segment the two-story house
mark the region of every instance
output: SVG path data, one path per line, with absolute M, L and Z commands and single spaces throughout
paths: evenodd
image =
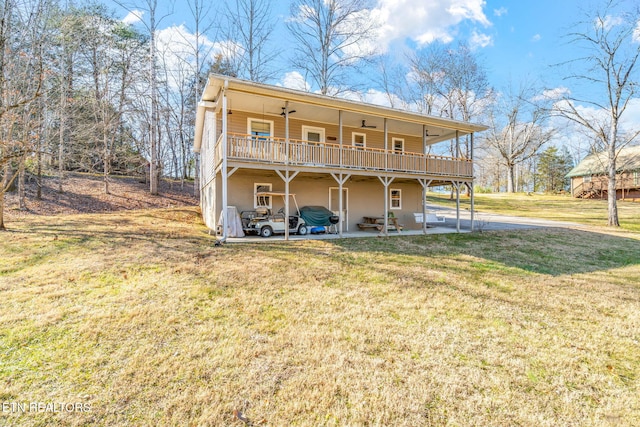
M 378 216 L 385 219 L 385 233 L 389 213 L 407 228 L 426 229 L 425 223 L 416 224 L 414 213 L 422 212 L 425 220 L 425 193 L 430 186 L 452 185 L 459 190 L 463 184 L 473 188 L 473 159 L 457 155 L 453 157 L 429 154 L 435 144 L 453 142 L 459 154 L 461 137 L 485 130 L 485 126 L 284 88 L 211 74 L 198 106 L 194 150 L 200 153 L 200 179 L 202 215 L 207 226 L 213 229 L 227 216 L 227 206 L 235 206 L 239 212 L 266 205 L 273 210 L 284 208 L 287 218 L 294 208 L 288 195 L 295 194 L 299 205 L 323 206 L 336 213 L 340 221 L 337 228 L 340 233 L 357 230 L 364 217 Z M 285 198 L 259 196 L 263 191 L 284 192 Z M 227 237 L 227 227 L 223 227 L 223 239 Z

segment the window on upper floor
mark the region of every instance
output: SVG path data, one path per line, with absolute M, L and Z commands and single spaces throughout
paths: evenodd
M 404 152 L 404 139 L 400 138 L 392 138 L 392 143 L 393 151 L 396 152 L 400 152 L 398 153 Z
M 274 121 L 273 121 L 250 118 L 248 120 L 248 134 L 258 139 L 267 139 L 264 137 L 269 137 L 273 136 Z
M 321 143 L 325 142 L 325 129 L 323 128 L 307 126 L 302 126 L 302 139 L 306 141 L 317 143 Z
M 366 147 L 366 134 L 362 133 L 354 132 L 352 132 L 352 145 L 359 148 L 363 148 Z

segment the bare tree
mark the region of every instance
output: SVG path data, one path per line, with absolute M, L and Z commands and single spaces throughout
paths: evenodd
M 471 121 L 482 116 L 486 110 L 487 106 L 493 102 L 493 90 L 490 86 L 485 68 L 478 58 L 465 43 L 459 43 L 455 46 L 434 43 L 423 49 L 414 53 L 410 59 L 410 77 L 413 88 L 412 93 L 412 101 L 426 114 L 438 115 L 464 121 Z M 470 137 L 463 140 L 464 156 L 470 157 Z M 452 146 L 452 156 L 457 154 Z
M 608 159 L 607 171 L 608 179 L 608 225 L 618 227 L 619 221 L 617 205 L 616 176 L 617 168 L 616 161 L 619 150 L 632 141 L 640 134 L 640 129 L 623 136 L 621 134 L 620 122 L 631 100 L 637 92 L 639 82 L 637 69 L 640 47 L 637 23 L 640 16 L 640 11 L 628 12 L 620 9 L 621 2 L 608 0 L 602 9 L 587 15 L 586 20 L 579 24 L 584 30 L 570 33 L 571 43 L 584 50 L 585 55 L 570 61 L 568 65 L 580 65 L 580 71 L 571 74 L 568 78 L 590 84 L 587 97 L 566 96 L 563 102 L 556 103 L 556 111 L 564 117 L 576 123 L 593 135 L 594 139 L 600 141 Z M 578 106 L 582 104 L 594 107 L 603 114 L 592 114 Z
M 499 97 L 490 112 L 489 117 L 490 127 L 484 135 L 483 139 L 487 146 L 495 151 L 507 169 L 507 192 L 516 192 L 516 167 L 536 155 L 541 147 L 553 138 L 555 130 L 545 125 L 549 116 L 549 109 L 545 104 L 545 98 L 535 94 L 531 87 L 525 86 L 514 92 L 511 88 Z
M 26 158 L 34 150 L 33 115 L 30 110 L 35 102 L 42 94 L 45 71 L 43 60 L 43 53 L 47 39 L 47 19 L 51 3 L 46 0 L 19 4 L 11 0 L 4 0 L 0 6 L 0 164 L 0 230 L 4 230 L 4 195 L 22 169 Z M 12 165 L 16 165 L 15 171 Z
M 159 124 L 158 102 L 157 55 L 156 34 L 160 23 L 169 14 L 158 17 L 158 0 L 144 0 L 142 3 L 147 7 L 143 10 L 148 14 L 148 21 L 143 16 L 139 16 L 140 20 L 146 28 L 149 34 L 149 70 L 150 94 L 149 92 L 150 104 L 149 139 L 150 157 L 149 166 L 150 180 L 150 192 L 153 196 L 158 194 L 158 186 L 160 174 L 160 157 L 158 154 L 160 150 Z M 124 1 L 114 0 L 115 3 L 129 11 L 135 13 L 139 13 L 139 2 L 135 6 Z
M 222 32 L 229 42 L 237 45 L 234 53 L 238 75 L 246 79 L 257 82 L 264 82 L 274 77 L 275 71 L 272 65 L 279 52 L 275 49 L 269 49 L 269 43 L 275 24 L 271 16 L 271 2 L 264 0 L 238 0 L 234 2 L 226 2 L 225 14 L 227 23 Z
M 350 89 L 346 73 L 358 67 L 364 61 L 370 59 L 375 52 L 373 41 L 378 24 L 370 16 L 367 0 L 294 0 L 291 5 L 292 17 L 287 25 L 295 40 L 293 64 L 315 83 L 321 93 L 335 95 Z
M 187 4 L 190 10 L 194 25 L 195 43 L 194 49 L 195 65 L 194 88 L 194 106 L 197 106 L 201 92 L 201 77 L 203 70 L 203 56 L 206 57 L 209 55 L 211 47 L 207 48 L 203 53 L 203 34 L 206 34 L 213 26 L 212 21 L 207 22 L 207 16 L 211 10 L 211 3 L 206 0 L 187 0 Z M 193 153 L 194 157 L 194 195 L 199 195 L 200 167 L 199 161 L 200 161 L 199 153 Z

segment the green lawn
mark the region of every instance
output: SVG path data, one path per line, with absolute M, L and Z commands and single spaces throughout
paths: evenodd
M 81 403 L 90 412 L 0 412 L 0 425 L 177 425 L 303 425 L 368 425 L 427 426 L 431 425 L 640 426 L 640 235 L 628 232 L 559 230 L 287 242 L 271 240 L 214 247 L 194 208 L 91 215 L 29 218 L 0 236 L 0 402 Z
M 475 208 L 478 213 L 487 212 L 502 214 L 574 222 L 598 227 L 607 225 L 607 201 L 599 199 L 577 199 L 567 195 L 528 194 L 522 193 L 511 194 L 505 193 L 497 193 L 493 194 L 475 194 Z M 640 203 L 631 201 L 618 201 L 619 219 L 623 230 L 640 232 Z M 429 193 L 428 202 L 451 207 L 455 207 L 455 200 L 451 200 L 448 194 Z M 463 194 L 461 206 L 469 209 L 469 198 Z

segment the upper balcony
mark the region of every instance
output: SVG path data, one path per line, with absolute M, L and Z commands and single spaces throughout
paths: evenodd
M 473 134 L 485 130 L 486 126 L 439 117 L 427 116 L 414 112 L 236 79 L 211 74 L 198 107 L 194 140 L 194 150 L 202 155 L 202 177 L 212 179 L 219 170 L 220 163 L 225 158 L 229 167 L 278 170 L 289 168 L 308 173 L 342 173 L 412 179 L 417 178 L 429 180 L 431 185 L 473 180 L 473 165 L 471 159 L 426 154 L 438 143 L 451 143 L 459 153 L 462 138 L 473 147 Z M 222 141 L 226 141 L 226 152 L 223 153 Z M 468 155 L 473 160 L 473 149 Z
M 249 167 L 277 169 L 286 166 L 320 172 L 351 171 L 374 175 L 380 173 L 449 179 L 471 180 L 473 173 L 472 161 L 467 159 L 362 147 L 329 143 L 321 143 L 295 139 L 288 139 L 273 137 L 257 137 L 245 134 L 229 133 L 227 140 L 227 159 L 230 164 L 245 164 Z M 222 160 L 222 134 L 215 144 L 215 159 L 216 167 Z

